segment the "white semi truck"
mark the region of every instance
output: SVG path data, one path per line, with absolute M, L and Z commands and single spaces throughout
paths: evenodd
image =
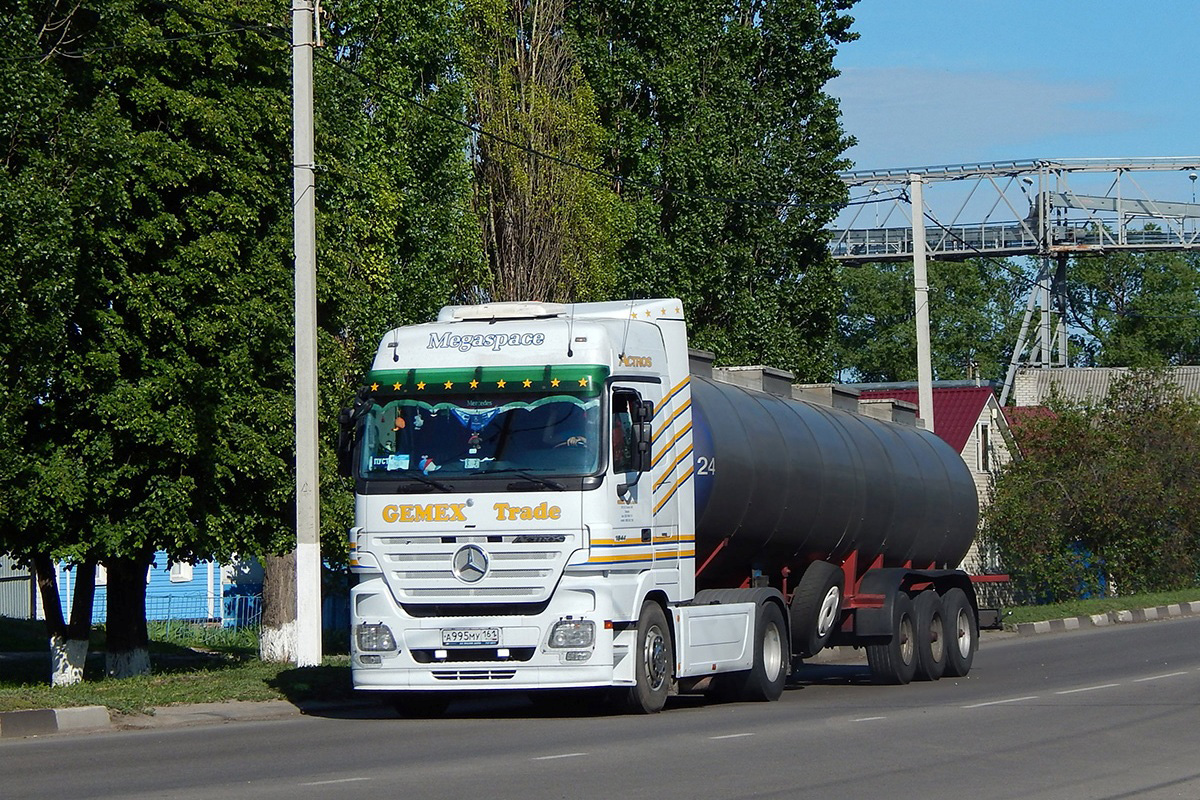
M 355 479 L 356 523 L 350 534 L 352 675 L 356 689 L 387 694 L 403 709 L 429 712 L 463 691 L 601 689 L 638 711 L 658 712 L 670 693 L 707 690 L 744 700 L 777 700 L 794 661 L 833 645 L 864 646 L 875 678 L 890 683 L 967 674 L 978 643 L 978 610 L 970 578 L 956 567 L 975 536 L 977 517 L 976 491 L 962 460 L 941 439 L 921 430 L 691 376 L 684 309 L 677 299 L 585 304 L 505 303 L 443 308 L 435 322 L 387 332 L 354 407 L 342 413 L 341 464 Z

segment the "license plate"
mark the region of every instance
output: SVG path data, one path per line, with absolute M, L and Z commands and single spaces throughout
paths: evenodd
M 494 646 L 500 644 L 500 629 L 495 627 L 489 628 L 442 629 L 442 647 L 483 646 Z

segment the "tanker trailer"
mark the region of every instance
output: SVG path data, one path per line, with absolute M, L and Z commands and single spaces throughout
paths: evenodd
M 976 525 L 975 491 L 961 459 L 931 433 L 692 376 L 683 306 L 676 298 L 588 304 L 501 303 L 443 308 L 434 322 L 386 332 L 353 407 L 342 412 L 338 466 L 355 481 L 355 525 L 350 532 L 352 680 L 356 689 L 388 697 L 407 712 L 436 710 L 463 692 L 597 690 L 643 712 L 657 712 L 672 693 L 707 690 L 741 700 L 778 700 L 793 663 L 832 645 L 865 646 L 873 674 L 884 683 L 967 673 L 979 636 L 976 602 L 968 575 L 954 568 L 970 544 Z
M 829 645 L 864 646 L 877 680 L 895 683 L 967 674 L 977 642 L 977 612 L 970 578 L 955 568 L 969 549 L 976 532 L 978 509 L 975 485 L 961 457 L 941 439 L 927 431 L 695 376 L 691 380 L 695 462 L 697 588 L 702 591 L 732 586 L 777 585 L 789 602 L 792 651 L 801 658 L 810 657 Z

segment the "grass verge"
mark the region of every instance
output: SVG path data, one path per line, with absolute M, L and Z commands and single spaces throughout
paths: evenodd
M 1064 618 L 1102 614 L 1112 611 L 1141 609 L 1178 603 L 1200 601 L 1200 587 L 1178 591 L 1157 593 L 1146 593 L 1126 596 L 1094 598 L 1043 605 L 1010 607 L 1004 609 L 1004 622 L 1008 625 Z
M 119 714 L 149 713 L 156 706 L 241 700 L 337 701 L 353 698 L 345 645 L 336 641 L 326 641 L 325 652 L 330 653 L 318 667 L 296 668 L 289 664 L 268 664 L 257 659 L 258 639 L 251 631 L 176 623 L 169 628 L 160 622 L 150 624 L 152 674 L 123 680 L 104 677 L 104 629 L 97 627 L 90 638 L 90 651 L 84 671 L 85 681 L 74 686 L 50 687 L 50 664 L 44 625 L 40 622 L 0 618 L 0 712 L 53 707 L 102 705 Z

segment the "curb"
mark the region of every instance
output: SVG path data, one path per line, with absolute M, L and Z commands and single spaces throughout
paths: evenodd
M 0 713 L 0 738 L 13 738 L 69 732 L 80 732 L 111 728 L 111 719 L 108 709 L 103 706 L 74 707 L 7 712 Z
M 1105 614 L 1082 616 L 1027 623 L 1018 623 L 1015 628 L 1018 635 L 1024 636 L 1053 633 L 1125 623 L 1135 623 L 1192 616 L 1200 616 L 1200 602 L 1189 602 L 1132 610 L 1111 611 Z

